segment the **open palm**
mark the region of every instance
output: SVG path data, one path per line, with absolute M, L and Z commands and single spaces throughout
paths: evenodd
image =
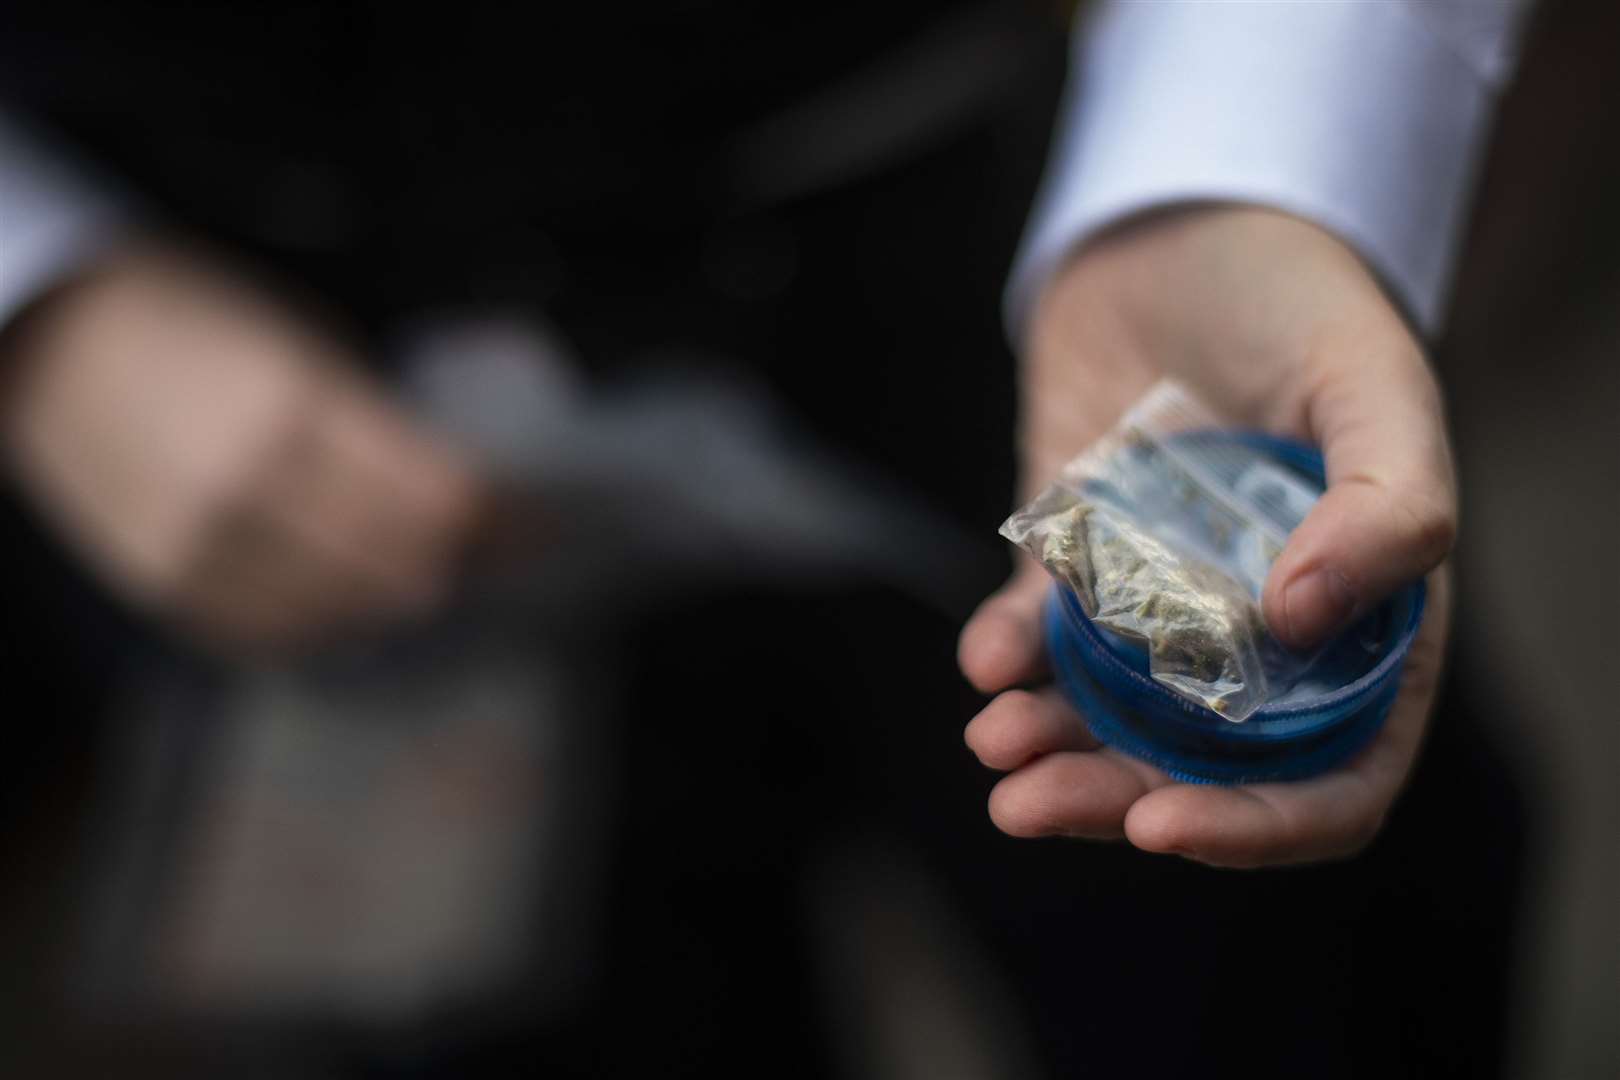
M 986 601 L 964 628 L 958 654 L 963 671 L 978 689 L 996 697 L 967 727 L 966 742 L 986 766 L 1008 772 L 991 794 L 990 815 L 999 828 L 1015 836 L 1125 837 L 1140 848 L 1227 866 L 1269 865 L 1347 856 L 1372 840 L 1417 757 L 1436 691 L 1449 621 L 1449 579 L 1444 564 L 1455 533 L 1455 490 L 1439 392 L 1418 345 L 1374 279 L 1349 249 L 1319 228 L 1279 213 L 1249 208 L 1203 206 L 1132 223 L 1086 248 L 1050 285 L 1033 318 L 1023 360 L 1022 487 L 1028 495 L 1048 483 L 1068 459 L 1113 425 L 1125 408 L 1162 375 L 1177 375 L 1233 421 L 1320 444 L 1327 464 L 1328 489 L 1272 569 L 1262 600 L 1267 623 L 1282 641 L 1304 647 L 1319 641 L 1418 575 L 1429 574 L 1429 605 L 1392 710 L 1380 736 L 1346 766 L 1310 780 L 1225 787 L 1178 783 L 1155 767 L 1099 744 L 1047 676 L 1039 615 L 1049 580 L 1033 561 L 1024 560 L 1006 585 Z

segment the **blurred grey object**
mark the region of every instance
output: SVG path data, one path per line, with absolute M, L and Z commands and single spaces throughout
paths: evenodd
M 567 608 L 571 618 L 602 619 L 649 600 L 724 581 L 852 577 L 886 584 L 954 618 L 964 617 L 977 598 L 964 591 L 957 570 L 972 557 L 972 544 L 957 526 L 930 512 L 892 481 L 833 456 L 791 428 L 764 391 L 735 371 L 687 357 L 647 357 L 644 377 L 593 395 L 576 382 L 567 352 L 544 330 L 520 323 L 490 321 L 421 327 L 410 337 L 408 390 L 435 422 L 484 454 L 506 481 L 507 544 L 522 553 L 513 565 L 473 567 L 473 595 L 486 604 L 521 603 L 525 610 Z

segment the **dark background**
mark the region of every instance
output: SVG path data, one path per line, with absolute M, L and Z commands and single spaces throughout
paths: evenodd
M 954 670 L 955 621 L 881 588 L 850 584 L 727 589 L 658 614 L 639 628 L 624 684 L 627 733 L 616 760 L 624 798 L 609 869 L 608 950 L 594 995 L 565 1015 L 530 1010 L 520 989 L 438 1017 L 405 1035 L 317 1024 L 222 1035 L 82 1017 L 58 993 L 109 702 L 120 671 L 177 650 L 82 578 L 19 503 L 3 506 L 8 576 L 0 641 L 11 733 L 0 844 L 6 1043 L 23 1075 L 210 1075 L 252 1057 L 272 1076 L 283 1052 L 343 1076 L 834 1074 L 851 1071 L 802 884 L 830 851 L 874 837 L 912 857 L 941 888 L 1016 1019 L 1001 1027 L 1035 1075 L 1486 1076 L 1518 1071 L 1526 1061 L 1592 1061 L 1591 1036 L 1537 1019 L 1524 1000 L 1579 977 L 1525 962 L 1562 893 L 1546 836 L 1568 818 L 1563 757 L 1518 731 L 1538 673 L 1504 670 L 1488 592 L 1505 561 L 1521 574 L 1522 555 L 1465 532 L 1457 657 L 1424 761 L 1378 843 L 1354 863 L 1269 873 L 1220 873 L 1118 847 L 1012 841 L 994 832 L 982 809 L 992 780 L 961 746 L 960 728 L 980 704 Z M 1008 565 L 994 533 L 1012 491 L 1013 364 L 999 319 L 999 293 L 1036 180 L 1063 73 L 1065 19 L 1046 5 L 866 5 L 783 14 L 775 5 L 604 6 L 554 15 L 464 4 L 412 14 L 402 5 L 58 5 L 8 14 L 0 40 L 0 98 L 130 186 L 164 218 L 238 254 L 379 357 L 395 324 L 425 305 L 529 308 L 564 331 L 605 384 L 677 352 L 747 369 L 772 388 L 808 432 L 895 479 L 983 541 L 962 582 L 975 595 L 993 589 Z M 1510 403 L 1541 371 L 1515 362 L 1572 320 L 1613 347 L 1586 314 L 1615 297 L 1613 19 L 1573 5 L 1550 5 L 1502 124 L 1461 281 L 1454 332 L 1437 352 L 1457 404 L 1465 493 L 1486 520 L 1515 520 L 1513 493 L 1472 467 L 1468 448 L 1514 420 Z M 1531 452 L 1561 462 L 1551 419 L 1539 413 Z

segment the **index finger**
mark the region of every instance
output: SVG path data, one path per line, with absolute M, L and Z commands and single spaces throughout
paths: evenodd
M 983 602 L 964 626 L 958 641 L 958 664 L 964 675 L 982 693 L 992 693 L 1041 678 L 1046 671 L 1041 609 L 1049 580 L 1044 571 L 1031 562 L 1021 562 L 1019 568 L 1005 584 Z

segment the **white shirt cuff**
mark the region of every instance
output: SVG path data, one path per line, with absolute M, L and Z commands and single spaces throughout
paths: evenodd
M 1298 215 L 1333 231 L 1357 250 L 1425 334 L 1436 333 L 1443 320 L 1450 277 L 1500 83 L 1510 68 L 1520 4 L 1476 0 L 1472 6 L 1438 2 L 1429 7 L 1399 2 L 1227 3 L 1142 1 L 1105 4 L 1081 27 L 1051 162 L 1008 287 L 1005 312 L 1012 338 L 1021 341 L 1039 289 L 1075 248 L 1104 227 L 1148 210 L 1188 201 L 1225 201 L 1267 205 Z
M 93 259 L 119 230 L 124 214 L 122 204 L 0 113 L 0 328 L 34 298 Z

